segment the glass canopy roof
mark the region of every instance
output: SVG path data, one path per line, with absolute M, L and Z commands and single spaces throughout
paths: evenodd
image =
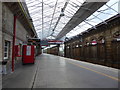
M 56 37 L 63 28 L 69 21 L 80 7 L 85 1 L 86 0 L 26 0 L 26 3 L 31 17 L 33 21 L 34 26 L 38 35 L 40 39 L 55 39 Z M 81 23 L 68 33 L 66 35 L 68 38 L 76 35 L 87 30 L 89 28 L 96 27 L 94 26 L 101 22 L 105 22 L 103 21 L 119 13 L 119 11 L 118 7 L 120 3 L 120 0 L 110 0 L 103 6 L 89 17 Z

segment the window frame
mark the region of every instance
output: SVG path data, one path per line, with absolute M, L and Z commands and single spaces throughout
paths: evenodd
M 9 59 L 9 55 L 10 51 L 9 52 L 10 48 L 10 41 L 6 41 L 5 39 L 4 46 L 4 60 Z M 7 50 L 5 52 L 5 48 L 7 48 Z M 7 56 L 5 58 L 5 53 Z M 7 42 L 7 46 L 6 44 Z

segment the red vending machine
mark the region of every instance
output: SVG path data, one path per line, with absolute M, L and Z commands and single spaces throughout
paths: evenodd
M 34 64 L 35 60 L 35 50 L 34 45 L 23 45 L 23 52 L 22 59 L 22 63 L 25 64 L 31 63 Z

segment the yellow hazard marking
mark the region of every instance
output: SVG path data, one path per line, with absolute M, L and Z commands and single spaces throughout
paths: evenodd
M 70 63 L 79 67 L 89 70 L 102 75 L 110 78 L 114 80 L 120 81 L 120 79 L 117 78 L 103 73 L 99 72 L 89 68 L 83 66 L 78 64 L 76 64 L 72 62 L 67 62 Z

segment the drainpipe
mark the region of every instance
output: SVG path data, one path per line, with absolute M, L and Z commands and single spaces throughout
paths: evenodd
M 14 15 L 14 19 L 13 30 L 13 39 L 12 52 L 12 72 L 14 72 L 14 65 L 15 53 L 15 46 L 16 34 L 16 23 L 17 17 L 18 16 Z

